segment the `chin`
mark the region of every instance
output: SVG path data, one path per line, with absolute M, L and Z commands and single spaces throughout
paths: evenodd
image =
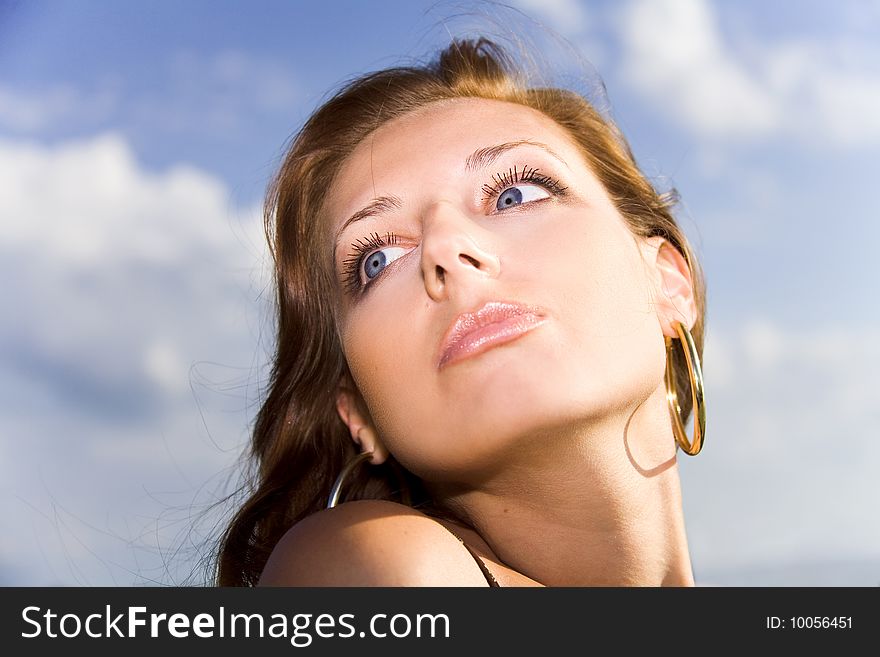
M 571 380 L 571 372 L 556 355 L 550 356 L 534 348 L 513 348 L 523 346 L 513 343 L 486 352 L 476 357 L 455 364 L 456 372 L 449 371 L 451 384 L 445 399 L 449 413 L 459 421 L 465 422 L 469 419 L 484 418 L 498 422 L 506 418 L 533 414 L 540 409 L 562 409 L 570 404 L 569 398 L 574 388 L 578 388 L 580 382 Z
M 476 415 L 502 416 L 519 418 L 520 422 L 566 425 L 592 419 L 598 420 L 618 412 L 641 394 L 645 382 L 641 372 L 622 378 L 620 368 L 600 354 L 570 351 L 550 351 L 531 346 L 520 350 L 511 349 L 505 353 L 500 348 L 496 354 L 484 353 L 485 360 L 475 359 L 466 373 L 466 383 L 456 387 L 462 393 L 461 400 Z

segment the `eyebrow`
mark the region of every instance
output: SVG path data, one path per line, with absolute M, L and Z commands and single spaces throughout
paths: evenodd
M 552 150 L 548 145 L 532 140 L 518 140 L 477 149 L 467 157 L 464 166 L 466 172 L 474 172 L 484 169 L 492 164 L 505 153 L 520 146 L 533 146 L 541 149 L 570 169 L 565 160 Z M 397 196 L 381 196 L 374 199 L 367 205 L 350 216 L 337 231 L 335 244 L 337 249 L 342 234 L 349 225 L 361 220 L 379 215 L 394 209 L 400 209 L 403 203 Z
M 467 158 L 465 165 L 465 170 L 469 172 L 473 172 L 487 167 L 496 161 L 500 156 L 509 151 L 520 146 L 528 145 L 537 147 L 545 151 L 565 166 L 569 168 L 565 160 L 553 151 L 550 147 L 543 143 L 531 140 L 518 140 L 478 149 Z
M 336 239 L 336 245 L 338 245 L 342 232 L 351 224 L 358 221 L 387 212 L 393 209 L 400 209 L 402 206 L 402 202 L 397 196 L 382 196 L 374 199 L 366 206 L 352 215 L 340 228 L 337 232 Z

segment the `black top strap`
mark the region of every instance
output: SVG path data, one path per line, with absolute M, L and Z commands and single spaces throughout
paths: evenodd
M 453 531 L 441 523 L 437 523 L 442 525 L 456 537 L 468 551 L 477 563 L 485 577 L 490 587 L 501 587 L 493 575 L 488 569 L 482 559 L 475 553 L 471 547 L 467 545 L 461 537 Z

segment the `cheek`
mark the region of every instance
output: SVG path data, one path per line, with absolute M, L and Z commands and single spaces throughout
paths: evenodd
M 557 309 L 580 319 L 575 325 L 587 329 L 612 321 L 620 309 L 631 304 L 634 274 L 632 266 L 632 253 L 617 227 L 607 225 L 608 219 L 588 217 L 580 222 L 577 230 L 555 231 L 553 238 L 542 244 L 540 252 L 534 254 L 540 263 L 533 272 L 548 294 L 554 296 Z
M 413 390 L 425 388 L 424 373 L 425 348 L 421 333 L 413 328 L 411 306 L 402 300 L 399 291 L 386 288 L 369 300 L 363 300 L 356 310 L 349 314 L 341 331 L 343 347 L 352 376 L 368 407 L 376 427 L 384 437 L 395 432 L 394 428 L 400 423 L 396 418 L 401 399 L 408 399 Z
M 584 214 L 571 222 L 569 230 L 556 230 L 551 249 L 541 257 L 549 265 L 554 280 L 547 280 L 548 290 L 559 290 L 565 293 L 571 303 L 562 303 L 559 308 L 573 311 L 586 320 L 582 323 L 586 328 L 619 322 L 622 314 L 635 312 L 644 313 L 649 306 L 650 292 L 639 250 L 629 230 L 614 209 L 602 207 Z
M 398 353 L 406 347 L 397 343 L 392 333 L 394 326 L 394 316 L 381 312 L 356 312 L 350 317 L 342 334 L 343 348 L 352 376 L 365 398 L 373 397 L 382 392 L 388 378 L 395 370 L 395 347 Z
M 638 250 L 627 228 L 607 223 L 600 225 L 587 225 L 580 231 L 569 232 L 566 241 L 556 241 L 561 256 L 548 267 L 547 290 L 555 307 L 563 318 L 561 324 L 568 333 L 565 337 L 566 349 L 590 375 L 579 377 L 600 386 L 615 380 L 622 391 L 633 385 L 648 386 L 662 375 L 665 359 L 661 329 L 653 307 L 652 288 Z

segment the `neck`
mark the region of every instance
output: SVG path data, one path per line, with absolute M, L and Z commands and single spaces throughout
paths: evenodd
M 546 586 L 694 586 L 687 544 L 675 447 L 664 389 L 661 385 L 647 400 L 620 416 L 563 435 L 541 436 L 539 453 L 523 449 L 524 458 L 479 485 L 438 486 L 435 494 L 475 529 L 504 564 Z

